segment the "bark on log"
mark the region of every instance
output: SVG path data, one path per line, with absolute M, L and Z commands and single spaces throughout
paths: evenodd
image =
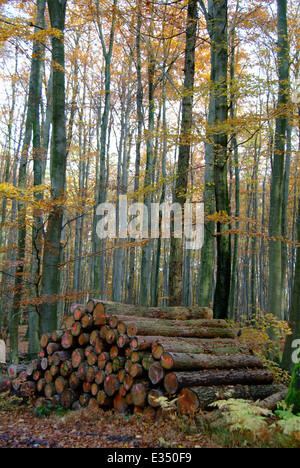
M 203 307 L 164 307 L 158 308 L 144 307 L 127 304 L 116 303 L 107 301 L 102 301 L 102 308 L 100 305 L 99 308 L 105 316 L 120 315 L 126 315 L 147 317 L 151 318 L 170 319 L 170 320 L 177 319 L 187 320 L 190 319 L 211 319 L 213 316 L 213 312 L 211 308 Z M 91 307 L 95 304 L 96 300 L 94 303 Z
M 165 375 L 164 382 L 164 387 L 167 392 L 171 394 L 175 394 L 185 387 L 202 386 L 238 385 L 236 384 L 249 385 L 269 384 L 273 383 L 273 373 L 267 369 L 250 369 L 244 368 L 246 369 L 201 371 L 189 372 L 171 372 Z
M 210 404 L 218 400 L 226 400 L 232 398 L 238 399 L 261 400 L 267 398 L 283 387 L 279 385 L 269 385 L 247 386 L 238 385 L 236 386 L 203 387 L 191 387 L 182 389 L 179 394 L 177 404 L 178 411 L 182 414 L 191 414 L 200 408 L 203 409 L 207 408 Z
M 217 369 L 217 368 L 224 369 L 232 369 L 249 367 L 263 368 L 263 363 L 257 356 L 239 355 L 214 355 L 200 354 L 178 353 L 164 353 L 161 358 L 160 361 L 163 368 L 169 370 L 187 371 L 192 370 Z
M 201 327 L 191 326 L 163 325 L 158 323 L 148 322 L 139 322 L 133 323 L 127 323 L 127 335 L 132 339 L 135 335 L 146 336 L 150 336 L 154 337 L 160 335 L 160 336 L 175 337 L 209 338 L 234 338 L 234 331 L 228 328 Z
M 71 358 L 71 351 L 65 350 L 61 351 L 58 351 L 53 354 L 53 364 L 58 365 L 56 366 L 60 365 L 60 363 Z
M 152 345 L 152 354 L 156 359 L 160 359 L 163 354 L 167 352 L 185 352 L 195 354 L 215 354 L 219 355 L 224 354 L 251 354 L 251 351 L 248 346 L 241 344 L 235 340 L 231 339 L 190 339 L 188 342 L 187 339 L 162 337 Z

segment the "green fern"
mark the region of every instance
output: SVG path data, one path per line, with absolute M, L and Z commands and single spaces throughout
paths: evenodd
M 260 407 L 254 402 L 241 399 L 230 399 L 226 400 L 220 400 L 213 403 L 209 406 L 218 407 L 222 412 L 230 431 L 241 431 L 246 430 L 254 433 L 266 427 L 267 427 L 266 417 L 272 414 L 269 410 Z

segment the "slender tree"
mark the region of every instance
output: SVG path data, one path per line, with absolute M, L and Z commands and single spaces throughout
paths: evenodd
M 187 193 L 192 139 L 194 90 L 195 68 L 195 56 L 197 37 L 198 13 L 198 0 L 190 0 L 188 4 L 186 34 L 185 58 L 184 79 L 184 88 L 182 102 L 182 112 L 181 121 L 180 142 L 177 166 L 174 196 L 174 203 L 179 203 L 183 211 Z M 183 264 L 183 239 L 176 238 L 171 236 L 170 260 L 169 279 L 169 306 L 181 305 L 182 301 L 182 286 Z
M 269 233 L 269 273 L 268 296 L 268 312 L 280 318 L 282 303 L 281 297 L 282 291 L 281 285 L 282 279 L 282 267 L 281 263 L 282 259 L 281 245 L 282 223 L 282 213 L 284 186 L 285 152 L 287 124 L 288 122 L 288 114 L 287 110 L 289 87 L 289 50 L 287 20 L 287 0 L 277 0 L 277 27 L 278 33 L 277 54 L 279 85 L 278 96 L 274 151 L 272 163 L 272 172 L 270 198 Z M 271 328 L 270 333 L 270 337 L 276 339 Z
M 52 142 L 51 167 L 51 187 L 52 209 L 48 219 L 47 230 L 45 236 L 43 263 L 42 294 L 44 301 L 41 315 L 40 332 L 43 333 L 57 329 L 57 307 L 59 287 L 59 267 L 61 248 L 61 237 L 63 218 L 63 204 L 66 185 L 66 171 L 67 149 L 66 124 L 65 111 L 65 73 L 64 69 L 65 65 L 64 34 L 67 0 L 47 0 L 51 23 L 51 27 L 55 28 L 59 34 L 55 34 L 52 39 L 53 94 Z

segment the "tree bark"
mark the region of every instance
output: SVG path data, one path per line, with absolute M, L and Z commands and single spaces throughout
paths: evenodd
M 41 317 L 40 332 L 43 333 L 57 329 L 57 299 L 59 284 L 59 265 L 61 250 L 61 238 L 63 215 L 63 205 L 62 201 L 64 197 L 66 178 L 67 143 L 66 138 L 65 101 L 65 76 L 64 67 L 65 65 L 63 31 L 64 33 L 66 6 L 67 0 L 47 0 L 51 23 L 52 27 L 57 29 L 61 34 L 61 38 L 55 37 L 52 38 L 53 93 L 53 135 L 51 175 L 51 194 L 53 206 L 48 221 L 48 226 L 45 237 L 43 264 L 42 295 L 45 299 L 41 313 Z
M 272 372 L 266 369 L 253 369 L 243 368 L 245 369 L 215 370 L 208 370 L 196 372 L 173 372 L 167 373 L 164 379 L 164 387 L 167 392 L 171 394 L 175 394 L 185 387 L 202 386 L 234 385 L 250 385 L 271 384 L 273 381 L 273 376 Z
M 193 112 L 193 97 L 195 69 L 195 53 L 197 36 L 196 34 L 198 22 L 198 0 L 190 0 L 188 4 L 186 35 L 185 62 L 184 77 L 184 95 L 182 99 L 182 112 L 180 141 L 177 170 L 175 185 L 174 199 L 174 203 L 179 203 L 183 210 L 186 199 L 188 184 L 190 161 L 190 155 L 192 140 Z M 169 282 L 169 306 L 180 306 L 182 302 L 183 249 L 183 238 L 175 238 L 173 234 L 171 236 Z

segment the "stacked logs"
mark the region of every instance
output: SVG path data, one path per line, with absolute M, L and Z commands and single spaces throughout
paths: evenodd
M 161 409 L 162 396 L 170 400 L 177 396 L 177 409 L 183 414 L 206 406 L 220 398 L 243 398 L 264 399 L 280 390 L 279 385 L 273 385 L 273 375 L 252 352 L 249 348 L 239 342 L 225 320 L 213 320 L 211 308 L 148 308 L 91 300 L 87 304 L 74 306 L 62 329 L 41 336 L 39 357 L 25 366 L 9 366 L 9 376 L 14 390 L 23 396 L 34 395 L 40 405 L 49 400 L 66 409 L 92 406 L 124 412 L 129 411 L 139 412 L 144 411 L 152 415 Z

